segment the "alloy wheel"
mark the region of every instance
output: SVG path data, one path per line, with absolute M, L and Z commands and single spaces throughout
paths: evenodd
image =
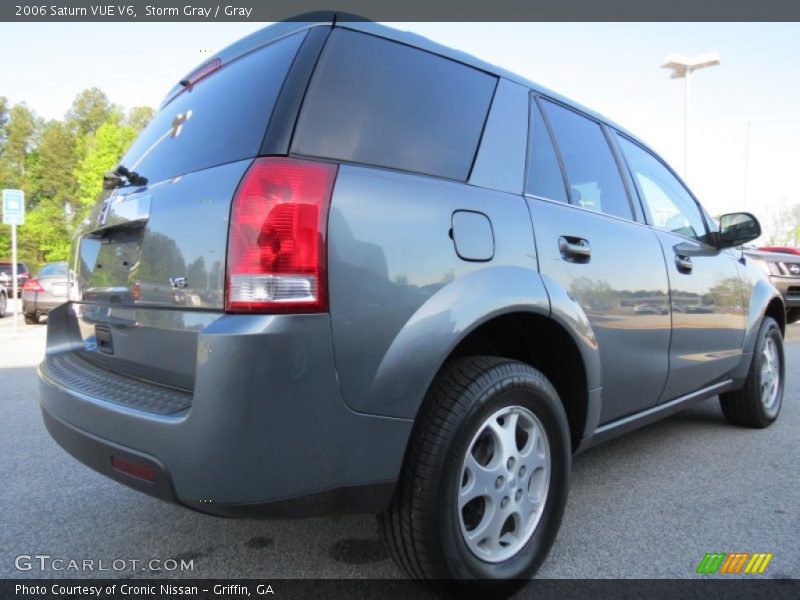
M 462 464 L 457 500 L 460 526 L 464 541 L 472 553 L 482 560 L 493 563 L 503 561 L 515 555 L 531 538 L 543 512 L 550 483 L 551 469 L 550 450 L 546 432 L 538 418 L 529 410 L 521 406 L 507 406 L 495 412 L 481 424 L 470 444 Z

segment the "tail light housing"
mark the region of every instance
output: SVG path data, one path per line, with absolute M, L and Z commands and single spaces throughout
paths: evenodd
M 42 292 L 46 291 L 36 279 L 29 279 L 23 284 L 22 289 L 23 291 Z
M 331 164 L 279 157 L 267 157 L 255 160 L 240 183 L 232 205 L 228 243 L 225 310 L 229 312 L 248 313 L 297 313 L 324 312 L 328 310 L 326 241 L 328 213 L 337 167 Z

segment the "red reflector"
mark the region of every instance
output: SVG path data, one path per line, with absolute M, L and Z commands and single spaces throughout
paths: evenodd
M 155 483 L 155 470 L 150 467 L 135 463 L 129 461 L 115 456 L 111 456 L 112 467 L 116 470 L 151 483 Z
M 222 59 L 216 58 L 201 66 L 190 74 L 183 80 L 179 83 L 185 87 L 190 87 L 220 68 Z
M 253 163 L 240 184 L 233 202 L 229 233 L 226 285 L 226 310 L 230 312 L 323 312 L 327 310 L 326 245 L 328 210 L 337 169 L 335 165 L 287 158 L 269 157 L 258 159 Z
M 22 286 L 23 291 L 45 292 L 44 289 L 36 279 L 28 279 Z

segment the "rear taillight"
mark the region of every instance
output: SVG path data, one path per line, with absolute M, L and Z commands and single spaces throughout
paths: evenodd
M 44 289 L 36 279 L 29 279 L 23 284 L 22 289 L 23 291 L 44 292 Z
M 240 184 L 233 202 L 229 232 L 225 307 L 227 312 L 323 312 L 327 310 L 326 241 L 328 210 L 337 170 L 336 165 L 286 158 L 268 157 L 255 160 Z
M 220 58 L 214 58 L 201 66 L 191 73 L 184 79 L 179 82 L 185 87 L 191 87 L 202 79 L 208 76 L 220 68 L 222 64 Z

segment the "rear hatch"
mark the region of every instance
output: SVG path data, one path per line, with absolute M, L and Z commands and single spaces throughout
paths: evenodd
M 79 233 L 70 291 L 84 344 L 81 356 L 96 365 L 156 383 L 187 390 L 193 389 L 197 332 L 219 317 L 224 307 L 226 251 L 231 201 L 243 176 L 260 151 L 276 99 L 306 32 L 300 31 L 223 64 L 217 59 L 205 64 L 184 80 L 178 94 L 168 100 L 119 163 L 139 177 L 122 177 L 118 187 L 104 190 Z

